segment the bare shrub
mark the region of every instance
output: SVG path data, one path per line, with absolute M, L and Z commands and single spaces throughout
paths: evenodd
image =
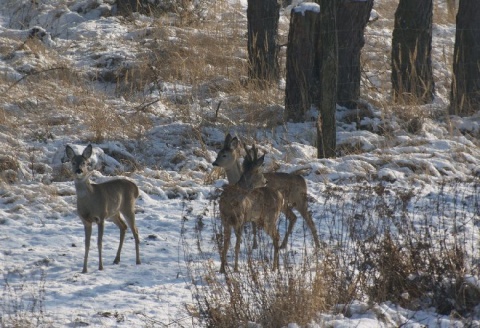
M 46 316 L 45 306 L 44 302 L 46 293 L 45 286 L 46 279 L 44 270 L 40 270 L 28 274 L 16 271 L 4 273 L 4 282 L 0 299 L 0 309 L 2 314 L 0 317 L 2 327 L 20 327 L 25 328 L 45 326 L 51 325 Z
M 328 228 L 322 237 L 324 244 L 319 252 L 313 252 L 313 246 L 304 240 L 302 249 L 297 241 L 291 251 L 281 254 L 280 270 L 275 273 L 270 270 L 271 246 L 260 237 L 259 249 L 252 249 L 252 237 L 249 227 L 243 237 L 238 274 L 227 270 L 225 276 L 216 274 L 217 263 L 211 262 L 212 252 L 203 241 L 205 236 L 198 232 L 196 250 L 183 241 L 185 253 L 193 284 L 192 293 L 196 302 L 196 309 L 190 313 L 209 327 L 231 327 L 254 322 L 266 327 L 283 327 L 294 321 L 303 326 L 314 320 L 318 312 L 341 312 L 348 316 L 348 305 L 357 300 L 365 301 L 374 304 L 390 301 L 407 309 L 418 310 L 434 307 L 439 313 L 469 316 L 480 302 L 480 289 L 467 276 L 477 274 L 476 258 L 478 251 L 467 247 L 474 240 L 471 234 L 478 223 L 476 210 L 478 185 L 475 181 L 459 182 L 448 180 L 427 194 L 416 188 L 403 188 L 388 184 L 359 184 L 346 188 L 330 185 L 322 192 L 322 204 L 314 204 L 321 215 L 320 219 Z M 211 240 L 217 241 L 216 248 L 221 249 L 221 231 L 213 220 Z M 211 201 L 215 204 L 214 194 Z
M 200 288 L 201 284 L 197 285 L 195 289 L 198 310 L 196 314 L 200 320 L 210 327 L 234 327 L 251 322 L 259 323 L 263 327 L 282 327 L 294 322 L 303 325 L 308 324 L 319 311 L 325 311 L 338 301 L 338 291 L 333 291 L 329 286 L 329 282 L 334 280 L 334 270 L 329 270 L 326 265 L 318 268 L 315 273 L 293 270 L 286 270 L 276 274 L 269 271 L 269 264 L 251 260 L 238 275 L 228 270 L 224 280 L 215 274 L 213 267 L 209 267 L 203 283 L 207 284 L 208 288 Z
M 9 184 L 14 184 L 17 180 L 17 173 L 20 168 L 20 166 L 18 160 L 11 156 L 5 155 L 0 155 L 0 181 L 3 181 Z

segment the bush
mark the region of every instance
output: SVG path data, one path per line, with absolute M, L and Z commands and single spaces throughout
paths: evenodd
M 193 294 L 197 304 L 197 311 L 191 313 L 209 327 L 236 327 L 254 322 L 264 327 L 281 327 L 293 322 L 302 325 L 308 324 L 321 312 L 342 312 L 348 316 L 348 305 L 357 300 L 373 304 L 389 301 L 408 309 L 417 310 L 434 307 L 439 313 L 446 314 L 457 313 L 466 317 L 480 302 L 480 289 L 467 278 L 475 273 L 473 264 L 475 252 L 469 252 L 466 246 L 473 241 L 471 233 L 476 230 L 476 183 L 448 181 L 440 185 L 438 190 L 425 194 L 418 188 L 405 189 L 394 186 L 358 184 L 353 187 L 327 187 L 323 195 L 324 203 L 311 205 L 323 216 L 316 221 L 329 227 L 330 236 L 323 236 L 324 247 L 316 252 L 308 239 L 303 240 L 303 248 L 298 248 L 298 235 L 296 246 L 281 255 L 282 266 L 278 272 L 272 272 L 270 260 L 272 251 L 267 238 L 261 241 L 258 250 L 251 250 L 252 234 L 246 233 L 243 242 L 239 273 L 227 271 L 225 275 L 218 274 L 214 262 L 204 260 L 212 257 L 211 249 L 207 251 L 201 237 L 197 241 L 200 261 L 195 261 L 192 250 L 186 245 L 185 250 L 194 287 Z M 221 240 L 220 230 L 213 221 L 213 240 Z

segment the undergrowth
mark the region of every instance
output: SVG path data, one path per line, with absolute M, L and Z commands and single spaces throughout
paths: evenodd
M 357 300 L 371 305 L 389 301 L 411 310 L 434 308 L 439 314 L 457 315 L 467 318 L 473 315 L 476 306 L 480 305 L 480 288 L 467 277 L 477 274 L 475 238 L 477 231 L 477 195 L 469 191 L 478 189 L 478 182 L 443 182 L 437 190 L 426 194 L 417 188 L 405 189 L 382 184 L 375 185 L 359 184 L 355 187 L 327 186 L 322 196 L 323 204 L 310 204 L 317 214 L 315 218 L 323 240 L 322 248 L 315 251 L 311 237 L 304 231 L 303 240 L 295 238 L 288 250 L 281 252 L 281 269 L 277 272 L 271 271 L 272 246 L 267 236 L 261 235 L 259 249 L 252 250 L 252 237 L 249 227 L 242 242 L 239 272 L 233 272 L 231 268 L 223 275 L 218 273 L 218 263 L 212 260 L 221 246 L 221 230 L 214 219 L 210 236 L 206 236 L 207 231 L 197 232 L 196 246 L 192 247 L 183 239 L 185 253 L 193 286 L 192 294 L 197 306 L 190 314 L 208 327 L 232 327 L 245 326 L 253 322 L 265 327 L 282 327 L 294 322 L 300 325 L 306 325 L 317 317 L 318 313 L 342 313 L 349 316 L 348 305 Z M 214 249 L 209 248 L 206 243 L 216 241 Z M 213 213 L 216 213 L 215 198 L 212 202 Z
M 1 291 L 0 304 L 0 317 L 1 327 L 20 327 L 24 328 L 37 327 L 46 327 L 52 324 L 45 315 L 46 314 L 44 301 L 45 301 L 46 290 L 45 286 L 46 280 L 45 271 L 39 270 L 26 274 L 20 271 L 10 271 L 3 274 L 3 286 Z

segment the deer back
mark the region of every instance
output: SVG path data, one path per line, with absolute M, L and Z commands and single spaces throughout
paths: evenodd
M 135 202 L 139 195 L 139 191 L 136 184 L 126 179 L 117 179 L 97 184 L 88 182 L 80 183 L 76 180 L 77 198 L 77 209 L 80 216 L 85 219 L 89 220 L 102 219 L 106 219 L 120 213 L 133 210 L 135 206 Z
M 265 173 L 264 176 L 268 182 L 268 187 L 279 191 L 283 194 L 286 204 L 290 206 L 298 205 L 302 204 L 307 201 L 307 187 L 305 179 L 301 176 L 293 174 L 277 172 L 271 173 Z

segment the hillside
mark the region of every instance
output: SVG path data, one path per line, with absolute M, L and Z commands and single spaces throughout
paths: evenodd
M 0 272 L 3 276 L 0 303 L 1 322 L 4 327 L 186 327 L 220 326 L 307 327 L 459 327 L 480 325 L 480 303 L 477 175 L 480 161 L 478 115 L 464 118 L 447 115 L 455 28 L 442 1 L 436 3 L 433 48 L 436 95 L 433 103 L 425 106 L 399 106 L 390 104 L 389 61 L 395 1 L 377 2 L 374 8 L 379 17 L 367 27 L 363 63 L 362 89 L 364 108 L 354 112 L 338 107 L 337 142 L 339 156 L 335 159 L 316 159 L 314 122 L 297 123 L 283 122 L 284 80 L 263 90 L 247 80 L 246 1 L 201 1 L 190 10 L 151 15 L 115 16 L 114 0 L 0 0 L 0 194 Z M 249 226 L 241 246 L 240 273 L 221 274 L 218 244 L 221 231 L 217 199 L 227 181 L 224 171 L 212 165 L 227 133 L 237 135 L 247 146 L 255 143 L 265 158 L 264 170 L 300 174 L 307 181 L 309 205 L 323 247 L 316 251 L 311 234 L 300 214 L 286 250 L 280 251 L 280 272 L 270 272 L 271 240 L 262 232 L 259 249 L 251 250 L 252 235 Z M 64 150 L 68 144 L 80 153 L 90 142 L 94 147 L 92 180 L 99 183 L 120 175 L 134 181 L 141 191 L 136 207 L 142 265 L 135 265 L 133 234 L 128 230 L 119 265 L 112 265 L 119 239 L 118 227 L 107 222 L 103 242 L 104 271 L 98 271 L 97 232 L 94 228 L 88 274 L 81 274 L 84 252 L 84 228 L 77 215 L 74 178 Z M 286 40 L 288 33 L 288 7 L 281 14 L 280 40 Z M 282 214 L 279 225 L 281 237 L 285 234 L 286 221 Z M 231 246 L 229 262 L 234 262 Z

